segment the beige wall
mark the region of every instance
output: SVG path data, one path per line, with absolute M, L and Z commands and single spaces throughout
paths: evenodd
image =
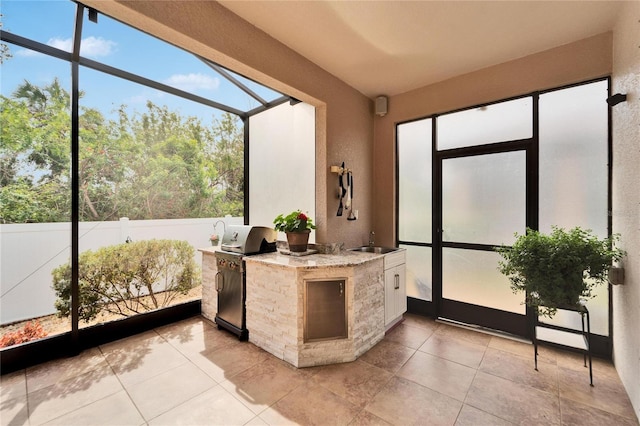
M 218 63 L 284 93 L 295 97 L 316 107 L 316 222 L 318 226 L 316 237 L 317 242 L 343 242 L 348 246 L 355 246 L 367 241 L 372 224 L 372 172 L 373 107 L 371 100 L 215 2 L 209 1 L 141 1 L 87 0 L 83 3 L 117 19 Z M 337 218 L 338 199 L 337 175 L 329 173 L 329 167 L 343 162 L 354 172 L 355 205 L 359 212 L 359 220 L 347 222 L 346 215 Z
M 613 287 L 613 322 L 614 362 L 625 387 L 635 409 L 636 415 L 640 419 L 640 170 L 638 166 L 640 162 L 640 50 L 638 46 L 640 39 L 640 26 L 637 21 L 640 16 L 640 2 L 627 2 L 614 29 L 614 37 L 612 93 L 627 93 L 627 101 L 612 108 L 612 132 L 614 152 L 613 171 L 613 231 L 622 235 L 621 244 L 628 254 L 624 262 L 626 276 L 624 285 Z
M 577 82 L 610 74 L 612 60 L 611 47 L 612 33 L 604 34 L 461 76 L 392 97 L 389 101 L 389 110 L 388 115 L 374 119 L 374 161 L 376 173 L 374 180 L 375 195 L 374 200 L 374 229 L 380 241 L 387 245 L 395 243 L 395 229 L 393 225 L 395 217 L 395 123 L 462 108 Z

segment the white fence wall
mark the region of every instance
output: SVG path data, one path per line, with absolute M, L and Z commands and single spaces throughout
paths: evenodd
M 4 324 L 54 313 L 55 294 L 52 288 L 51 270 L 70 261 L 71 248 L 71 223 L 35 223 L 33 224 L 18 224 L 0 225 L 0 324 Z M 83 222 L 79 223 L 80 252 L 125 242 L 128 236 L 133 241 L 153 239 L 166 239 L 187 240 L 195 249 L 210 246 L 209 237 L 214 231 L 214 222 L 221 221 L 229 225 L 243 225 L 243 217 L 228 217 L 221 218 L 128 221 L 125 217 L 119 221 L 105 222 Z M 215 228 L 215 232 L 221 235 L 224 227 L 220 222 Z M 196 251 L 195 259 L 197 264 L 201 266 L 201 253 Z

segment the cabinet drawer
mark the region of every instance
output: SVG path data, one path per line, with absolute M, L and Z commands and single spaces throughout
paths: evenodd
M 384 268 L 385 270 L 389 268 L 394 267 L 406 263 L 405 256 L 406 258 L 406 251 L 403 249 L 398 251 L 387 254 L 384 257 Z

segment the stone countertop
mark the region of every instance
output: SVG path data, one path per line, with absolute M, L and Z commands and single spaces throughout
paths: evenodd
M 220 246 L 218 245 L 219 246 L 214 246 L 199 248 L 196 250 L 201 252 L 203 253 L 212 254 L 213 254 L 217 251 L 220 251 Z
M 343 250 L 336 254 L 312 254 L 304 256 L 294 256 L 282 254 L 281 252 L 275 252 L 249 256 L 244 258 L 245 262 L 252 263 L 252 262 L 291 268 L 300 268 L 309 269 L 329 267 L 343 267 L 360 265 L 376 259 L 381 259 L 385 256 L 381 254 Z

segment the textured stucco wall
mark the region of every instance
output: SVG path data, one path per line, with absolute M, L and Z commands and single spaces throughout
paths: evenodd
M 627 93 L 627 101 L 612 107 L 613 170 L 613 232 L 621 234 L 621 246 L 629 253 L 623 263 L 626 277 L 624 285 L 613 286 L 613 332 L 614 362 L 633 405 L 638 418 L 640 418 L 640 166 L 640 93 L 640 2 L 627 2 L 614 29 L 613 54 L 612 93 Z

